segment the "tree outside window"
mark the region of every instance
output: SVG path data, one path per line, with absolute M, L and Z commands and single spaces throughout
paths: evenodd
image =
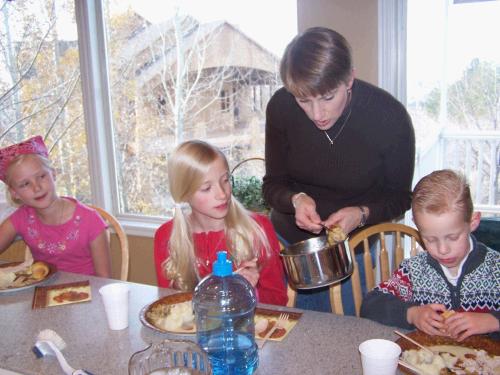
M 125 213 L 158 216 L 168 215 L 170 211 L 166 165 L 170 152 L 179 142 L 194 138 L 204 139 L 223 149 L 232 166 L 247 158 L 264 155 L 264 107 L 272 94 L 280 85 L 278 76 L 279 54 L 271 51 L 227 20 L 203 21 L 178 6 L 175 12 L 166 12 L 174 2 L 154 2 L 156 13 L 164 15 L 162 22 L 153 21 L 124 1 L 103 1 L 110 92 L 120 212 Z M 86 202 L 91 200 L 87 144 L 84 123 L 76 23 L 75 4 L 72 0 L 17 0 L 3 2 L 0 9 L 2 37 L 0 75 L 0 146 L 4 147 L 36 134 L 43 135 L 51 151 L 50 155 L 58 172 L 58 189 L 60 194 L 74 196 Z M 282 38 L 284 47 L 297 30 L 289 30 L 288 35 Z M 295 9 L 294 0 L 279 0 L 288 3 L 289 8 Z M 197 3 L 185 0 L 176 4 Z M 229 2 L 226 9 L 235 6 Z
M 500 16 L 500 1 L 459 2 L 448 0 L 408 0 L 408 71 L 407 86 L 408 108 L 413 120 L 417 139 L 417 179 L 435 169 L 450 168 L 462 171 L 470 181 L 473 192 L 475 207 L 485 215 L 500 215 L 500 71 L 500 50 L 495 47 L 494 36 L 500 35 L 500 28 L 497 21 Z
M 74 19 L 74 4 L 70 1 L 48 1 L 21 0 L 17 1 L 3 1 L 0 6 L 0 41 L 0 148 L 35 135 L 42 135 L 50 151 L 50 158 L 57 172 L 57 187 L 60 194 L 73 196 L 83 201 L 90 201 L 86 140 L 84 125 L 78 52 Z

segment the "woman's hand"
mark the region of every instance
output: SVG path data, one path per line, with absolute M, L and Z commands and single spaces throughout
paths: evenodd
M 479 334 L 484 334 L 498 331 L 500 329 L 498 320 L 492 314 L 486 313 L 464 312 L 457 312 L 446 319 L 444 323 L 446 332 L 454 339 L 460 342 L 472 335 Z
M 335 225 L 339 226 L 347 235 L 349 233 L 358 227 L 360 223 L 362 218 L 362 214 L 360 208 L 356 206 L 357 207 L 345 207 L 330 215 L 324 223 L 326 227 L 330 228 Z
M 446 336 L 447 335 L 443 328 L 445 327 L 444 323 L 444 319 L 440 314 L 446 310 L 445 305 L 439 304 L 430 304 L 426 305 L 416 306 L 410 307 L 407 311 L 407 322 L 414 325 L 420 330 L 430 335 Z
M 316 210 L 316 204 L 313 198 L 303 193 L 300 193 L 293 196 L 292 199 L 295 209 L 295 216 L 296 224 L 299 228 L 313 233 L 318 234 L 323 228 L 320 217 Z
M 235 272 L 242 276 L 255 288 L 259 280 L 260 275 L 259 268 L 257 261 L 257 257 L 253 259 L 248 261 L 244 261 L 240 263 L 238 270 Z

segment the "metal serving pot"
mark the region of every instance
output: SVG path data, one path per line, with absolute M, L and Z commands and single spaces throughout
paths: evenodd
M 292 287 L 296 289 L 311 289 L 329 285 L 342 280 L 350 276 L 353 271 L 353 263 L 347 240 L 333 245 L 328 244 L 326 236 L 320 236 L 296 243 L 285 248 L 281 254 L 283 258 L 288 280 Z

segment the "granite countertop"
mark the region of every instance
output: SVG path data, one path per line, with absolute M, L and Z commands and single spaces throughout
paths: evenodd
M 157 342 L 166 338 L 177 339 L 181 337 L 157 332 L 143 325 L 138 318 L 143 307 L 163 296 L 170 294 L 175 291 L 141 284 L 130 283 L 129 328 L 119 331 L 112 331 L 108 329 L 103 305 L 98 290 L 101 286 L 116 280 L 59 272 L 47 283 L 56 284 L 75 281 L 90 280 L 93 301 L 32 310 L 33 288 L 15 292 L 0 292 L 1 317 L 0 322 L 0 368 L 25 374 L 63 374 L 54 356 L 37 359 L 31 350 L 37 335 L 43 329 L 53 329 L 68 343 L 63 353 L 72 367 L 86 369 L 97 375 L 128 374 L 128 359 L 134 352 L 144 349 L 152 342 Z M 362 341 L 372 338 L 398 339 L 392 328 L 364 319 L 272 306 L 272 308 L 304 312 L 296 326 L 282 342 L 269 341 L 259 353 L 259 367 L 256 374 L 361 374 L 361 368 L 358 347 Z M 181 338 L 194 340 L 196 336 L 192 335 Z

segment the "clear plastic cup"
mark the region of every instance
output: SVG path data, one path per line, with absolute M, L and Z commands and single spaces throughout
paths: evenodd
M 135 353 L 131 356 L 128 367 L 129 375 L 207 375 L 212 374 L 210 362 L 206 354 L 196 343 L 185 340 L 172 340 L 166 339 L 157 343 L 153 343 L 145 349 Z
M 361 354 L 361 359 L 363 371 L 363 375 L 392 375 L 396 374 L 401 349 L 399 345 L 391 341 L 382 339 L 372 339 L 363 342 L 359 346 L 359 350 Z
M 101 294 L 107 318 L 109 328 L 112 330 L 121 330 L 128 327 L 129 286 L 124 283 L 113 283 L 104 286 L 99 289 L 99 293 Z

